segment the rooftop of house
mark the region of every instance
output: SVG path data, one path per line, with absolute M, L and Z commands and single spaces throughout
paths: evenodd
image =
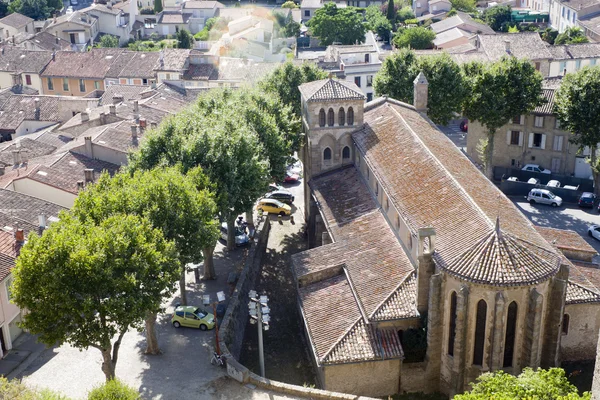
M 574 260 L 570 260 L 570 265 L 569 280 L 567 288 L 566 303 L 570 304 L 596 302 L 600 302 L 600 266 L 597 264 Z
M 17 257 L 15 244 L 16 244 L 14 233 L 0 228 L 0 281 L 2 281 L 8 274 L 10 270 L 14 266 L 16 256 Z M 1 256 L 8 256 L 13 260 L 7 260 L 9 263 L 5 263 Z M 9 265 L 11 261 L 12 261 L 12 265 Z M 8 269 L 5 267 L 10 267 Z
M 42 141 L 34 140 L 26 136 L 24 136 L 16 139 L 16 140 L 9 142 L 9 145 L 0 150 L 0 163 L 6 166 L 10 165 L 19 164 L 29 159 L 50 154 L 54 152 L 58 147 Z M 17 157 L 13 152 L 19 151 L 19 155 Z M 15 161 L 15 155 L 17 158 Z
M 0 24 L 8 25 L 8 26 L 19 29 L 34 21 L 33 19 L 22 14 L 16 12 L 9 14 L 0 20 Z
M 192 15 L 191 13 L 183 13 L 179 11 L 175 12 L 164 12 L 160 15 L 158 21 L 159 24 L 187 24 Z
M 0 89 L 0 110 L 2 110 L 3 105 L 13 94 L 38 95 L 38 91 L 29 87 L 20 85 L 16 85 L 11 87 Z
M 574 10 L 581 10 L 591 6 L 597 5 L 599 1 L 595 0 L 560 0 L 560 4 L 568 7 Z
M 32 38 L 26 40 L 43 50 L 54 51 L 67 51 L 71 50 L 71 43 L 63 39 L 57 37 L 45 31 L 36 33 Z
M 600 57 L 600 43 L 583 43 L 579 44 L 574 44 L 564 45 L 566 51 L 569 57 L 567 58 L 578 59 L 589 58 Z
M 205 80 L 214 79 L 218 77 L 218 70 L 213 64 L 208 63 L 206 64 L 190 64 L 189 68 L 184 72 L 183 79 L 186 80 Z
M 574 231 L 570 230 L 557 229 L 548 227 L 536 226 L 536 228 L 541 235 L 549 242 L 561 250 L 569 250 L 590 253 L 595 255 L 597 252 L 581 235 Z
M 81 9 L 79 11 L 84 13 L 93 12 L 91 13 L 96 12 L 108 14 L 113 15 L 119 15 L 123 13 L 123 10 L 119 7 L 113 7 L 112 5 L 96 3 L 92 3 L 91 6 Z
M 259 62 L 247 59 L 240 58 L 220 57 L 218 68 L 218 73 L 216 80 L 241 82 L 254 83 L 261 79 L 282 64 L 279 63 L 269 62 Z
M 158 66 L 155 68 L 160 71 L 182 71 L 185 69 L 192 50 L 186 49 L 176 49 L 169 48 L 161 50 L 162 56 L 159 56 L 159 61 Z
M 120 99 L 121 97 L 123 101 L 129 101 L 138 100 L 142 99 L 142 93 L 152 91 L 149 86 L 131 85 L 111 85 L 106 87 L 106 89 L 99 102 L 99 105 L 105 105 L 114 104 L 115 100 L 115 96 Z
M 94 79 L 104 79 L 112 65 L 118 57 L 124 50 L 111 48 L 95 48 L 90 51 L 82 52 L 57 52 L 54 59 L 48 65 L 41 75 L 45 77 L 66 77 Z
M 0 213 L 6 217 L 0 221 L 0 226 L 13 229 L 20 228 L 25 229 L 27 233 L 29 229 L 24 228 L 39 227 L 39 215 L 44 214 L 49 222 L 57 220 L 60 212 L 67 209 L 59 205 L 25 194 L 10 190 L 0 189 Z
M 365 97 L 361 90 L 354 83 L 340 80 L 329 79 L 315 81 L 303 84 L 299 88 L 300 92 L 307 102 L 321 101 L 325 100 L 329 101 L 348 100 L 357 100 L 364 99 Z
M 460 38 L 465 38 L 467 39 L 475 35 L 474 34 L 463 30 L 459 28 L 454 28 L 447 30 L 436 35 L 435 39 L 433 41 L 434 46 L 441 46 L 447 43 Z
M 217 1 L 211 1 L 207 0 L 203 1 L 189 0 L 183 2 L 183 8 L 186 9 L 206 9 L 225 8 L 225 5 Z
M 49 27 L 54 26 L 60 25 L 66 23 L 74 23 L 80 25 L 86 26 L 87 27 L 91 27 L 97 21 L 97 17 L 76 10 L 72 13 L 63 15 L 58 17 L 49 24 Z
M 20 47 L 4 46 L 0 50 L 0 71 L 6 72 L 33 73 L 37 74 L 41 73 L 46 66 L 52 60 L 52 53 L 49 51 L 45 51 L 27 50 Z
M 479 35 L 478 39 L 480 42 L 480 51 L 483 51 L 490 59 L 490 61 L 495 61 L 506 55 L 511 55 L 520 58 L 524 58 L 533 60 L 542 59 L 551 59 L 553 56 L 545 43 L 537 32 L 521 32 L 519 33 L 500 33 L 492 35 Z
M 0 129 L 13 130 L 19 127 L 25 120 L 35 120 L 51 122 L 60 122 L 61 120 L 59 113 L 59 104 L 60 98 L 57 96 L 42 96 L 20 95 L 12 95 L 1 105 L 0 116 Z M 36 100 L 39 105 L 39 109 L 36 109 Z
M 141 78 L 150 79 L 154 77 L 154 70 L 158 67 L 160 55 L 158 52 L 125 52 L 118 57 L 126 59 L 121 68 L 113 68 L 107 73 L 107 77 L 128 78 Z M 115 64 L 120 63 L 116 60 Z M 118 73 L 116 69 L 120 69 Z
M 458 11 L 456 15 L 438 22 L 431 24 L 431 29 L 437 34 L 460 26 L 465 24 L 470 26 L 474 28 L 476 32 L 491 34 L 496 33 L 488 26 L 475 21 L 467 14 L 463 12 Z

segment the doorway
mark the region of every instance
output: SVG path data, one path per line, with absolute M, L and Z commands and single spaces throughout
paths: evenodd
M 4 333 L 4 327 L 0 327 L 0 344 L 2 351 L 3 356 L 5 356 L 7 353 L 7 348 Z

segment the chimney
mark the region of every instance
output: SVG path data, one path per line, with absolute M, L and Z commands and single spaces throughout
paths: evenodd
M 84 189 L 84 181 L 80 181 L 82 180 L 78 181 L 77 182 L 77 187 L 78 191 L 80 191 Z
M 82 113 L 81 111 L 81 121 L 84 122 L 89 121 L 89 113 L 87 111 L 83 111 Z
M 139 112 L 139 104 L 138 100 L 134 100 L 133 103 L 133 110 L 134 114 L 138 114 Z
M 418 75 L 413 82 L 414 86 L 414 105 L 415 109 L 419 112 L 427 113 L 428 107 L 428 82 L 425 76 L 422 71 Z
M 14 247 L 16 255 L 19 256 L 20 254 L 21 247 L 22 247 L 25 241 L 25 238 L 23 229 L 17 229 L 15 233 L 15 242 Z
M 4 55 L 5 50 L 4 47 L 1 49 L 1 55 Z
M 53 23 L 56 24 L 57 20 L 57 14 L 55 11 L 53 18 Z
M 113 98 L 113 104 L 118 104 L 124 101 L 124 99 L 123 95 L 118 94 L 114 94 L 112 100 Z
M 562 72 L 563 72 L 563 76 L 566 76 L 567 72 L 567 70 L 565 67 Z
M 84 138 L 85 146 L 85 152 L 87 157 L 93 158 L 93 149 L 92 140 L 91 136 L 87 136 Z
M 110 115 L 116 115 L 116 106 L 115 104 L 111 104 L 110 106 L 109 104 L 109 111 Z
M 59 39 L 57 36 L 55 39 L 56 44 L 59 44 Z
M 57 53 L 53 52 L 52 53 L 52 61 L 55 61 L 55 54 Z M 52 78 L 47 78 L 50 79 Z
M 137 140 L 137 125 L 133 125 L 132 123 L 131 128 L 131 134 L 132 138 L 134 141 Z
M 435 264 L 433 260 L 433 256 L 435 249 L 435 239 L 436 233 L 434 228 L 430 227 L 418 228 L 418 267 L 417 275 L 418 279 L 417 286 L 417 308 L 420 313 L 426 312 L 428 308 L 428 301 L 430 293 L 430 285 L 433 274 L 435 274 Z M 412 241 L 412 235 L 410 239 Z
M 140 133 L 142 133 L 144 132 L 147 125 L 147 123 L 146 119 L 140 119 L 139 122 L 140 129 Z
M 34 100 L 35 120 L 39 120 L 40 118 L 40 100 L 39 98 L 35 98 Z
M 504 40 L 504 44 L 506 53 L 509 54 L 511 53 L 511 42 L 508 40 Z
M 20 150 L 14 150 L 12 151 L 13 159 L 13 165 L 18 165 L 21 163 L 20 160 Z
M 84 170 L 85 184 L 92 183 L 94 182 L 94 169 L 88 168 L 87 168 Z
M 47 222 L 45 214 L 44 215 L 43 213 L 38 216 L 39 225 L 38 223 L 38 234 L 41 235 L 47 226 Z

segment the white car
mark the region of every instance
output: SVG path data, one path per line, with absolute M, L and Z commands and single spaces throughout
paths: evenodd
M 510 177 L 506 180 L 509 181 L 518 182 L 518 178 L 516 177 Z
M 560 188 L 561 185 L 559 181 L 555 180 L 551 180 L 547 183 L 546 187 Z
M 600 226 L 596 225 L 590 225 L 588 229 L 588 235 L 598 240 L 600 240 Z
M 555 207 L 561 206 L 563 201 L 560 197 L 555 195 L 548 190 L 544 189 L 532 189 L 526 198 L 530 204 L 535 204 L 537 203 L 542 204 L 546 204 Z
M 551 171 L 540 166 L 536 164 L 527 164 L 521 169 L 524 171 L 542 173 L 547 174 L 551 174 Z
M 535 185 L 540 184 L 540 180 L 536 178 L 531 178 L 526 182 L 529 184 L 533 184 Z
M 74 11 L 72 6 L 69 6 L 66 11 L 66 15 L 72 14 Z

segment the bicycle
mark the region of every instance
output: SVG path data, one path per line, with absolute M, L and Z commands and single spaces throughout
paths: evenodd
M 211 364 L 217 366 L 224 366 L 224 357 L 223 357 L 215 352 L 213 352 L 213 355 L 211 359 Z

